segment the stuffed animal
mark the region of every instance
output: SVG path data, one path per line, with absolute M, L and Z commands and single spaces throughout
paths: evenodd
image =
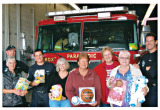
M 134 87 L 134 93 L 131 97 L 130 105 L 132 106 L 136 106 L 137 104 L 137 100 L 139 103 L 143 103 L 145 100 L 145 96 L 143 94 L 142 89 L 147 86 L 145 85 L 148 83 L 148 79 L 144 76 L 141 76 L 137 78 L 135 85 L 133 85 Z

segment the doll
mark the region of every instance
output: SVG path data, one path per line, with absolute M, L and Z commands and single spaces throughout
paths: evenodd
M 123 89 L 123 84 L 122 80 L 117 80 L 112 90 L 110 91 L 111 95 L 110 96 L 112 97 L 109 97 L 115 101 L 122 101 Z

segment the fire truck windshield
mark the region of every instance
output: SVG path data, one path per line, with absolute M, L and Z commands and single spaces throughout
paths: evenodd
M 79 51 L 80 49 L 80 37 L 81 23 L 59 23 L 61 24 L 57 24 L 41 26 L 40 25 L 39 30 L 38 37 L 37 48 L 42 49 L 42 50 L 47 52 L 48 51 Z
M 67 51 L 81 51 L 80 47 L 82 47 L 82 51 L 101 51 L 102 47 L 108 46 L 115 50 L 125 49 L 128 50 L 130 49 L 129 45 L 132 44 L 134 45 L 132 47 L 136 45 L 137 47 L 137 32 L 136 21 L 128 20 L 104 20 L 101 20 L 97 21 L 83 22 L 83 26 L 81 22 L 77 23 L 59 23 L 51 25 L 49 25 L 39 26 L 37 44 L 37 48 L 42 49 L 42 50 L 47 52 L 52 51 L 58 52 Z M 82 40 L 81 39 L 81 28 L 82 30 Z M 136 50 L 139 48 L 135 48 Z M 82 44 L 81 41 L 83 42 Z
M 107 21 L 90 22 L 86 22 L 84 23 L 83 34 L 83 51 L 100 51 L 103 47 L 108 46 L 112 48 L 113 50 L 117 50 L 124 49 L 129 50 L 129 44 L 136 44 L 137 46 L 137 35 L 136 22 L 134 21 L 129 20 L 123 21 L 109 21 L 109 20 Z

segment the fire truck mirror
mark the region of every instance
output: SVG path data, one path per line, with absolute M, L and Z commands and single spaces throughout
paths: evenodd
M 139 54 L 135 54 L 134 57 L 134 59 L 140 58 L 142 56 Z
M 145 37 L 149 32 L 150 34 L 151 30 L 150 25 L 146 25 L 142 27 L 142 29 L 140 41 L 140 46 L 144 48 L 145 46 Z

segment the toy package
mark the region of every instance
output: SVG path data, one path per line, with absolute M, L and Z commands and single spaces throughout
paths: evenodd
M 26 90 L 28 89 L 30 82 L 31 81 L 29 81 L 25 78 L 20 77 L 15 87 L 15 89 Z
M 34 76 L 36 81 L 40 81 L 40 83 L 45 83 L 45 70 L 36 70 Z
M 62 96 L 62 92 L 63 90 L 61 86 L 62 85 L 56 84 L 58 85 L 53 85 L 51 90 L 50 90 L 52 94 L 53 98 L 51 99 L 54 100 L 60 101 Z
M 120 79 L 114 79 L 113 82 L 111 89 L 109 93 L 108 100 L 106 101 L 112 104 L 114 104 L 120 106 L 122 105 L 126 91 L 127 81 Z
M 93 87 L 79 87 L 79 103 L 82 104 L 91 104 L 95 103 L 95 88 Z

